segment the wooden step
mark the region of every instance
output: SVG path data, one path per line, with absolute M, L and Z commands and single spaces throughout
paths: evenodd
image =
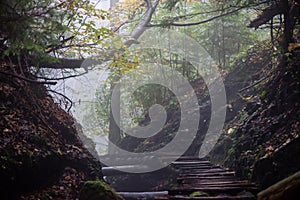
M 190 170 L 205 169 L 224 169 L 219 166 L 209 165 L 205 164 L 207 165 L 200 165 L 186 166 L 182 166 L 178 167 L 179 169 L 184 170 Z
M 193 175 L 189 176 L 187 173 L 185 176 L 178 177 L 177 180 L 223 180 L 221 179 L 228 180 L 242 180 L 234 176 L 206 176 L 199 178 L 199 176 L 191 176 Z
M 203 178 L 195 177 L 179 177 L 177 178 L 177 182 L 181 184 L 182 183 L 190 183 L 205 182 L 209 182 L 216 181 L 214 182 L 223 181 L 239 181 L 241 180 L 233 176 L 213 176 L 211 177 L 201 177 Z
M 202 197 L 192 197 L 176 196 L 170 196 L 169 199 L 172 200 L 253 200 L 257 199 L 252 195 L 248 195 L 234 196 L 222 195 L 224 196 L 218 196 Z
M 235 172 L 217 165 L 212 165 L 209 161 L 196 159 L 186 158 L 182 158 L 184 159 L 179 159 L 172 163 L 172 166 L 178 173 L 177 181 L 179 186 L 168 189 L 168 198 L 171 200 L 201 199 L 206 200 L 254 200 L 257 198 L 252 194 L 256 194 L 258 190 L 256 184 L 250 182 L 246 180 L 242 180 L 235 176 Z M 194 192 L 203 192 L 203 196 L 189 196 Z M 168 199 L 165 197 L 161 197 L 162 199 Z
M 171 188 L 169 191 L 169 195 L 173 196 L 177 194 L 190 194 L 193 192 L 199 191 L 207 193 L 211 195 L 219 194 L 223 193 L 228 194 L 236 194 L 243 191 L 257 192 L 257 187 L 253 186 L 246 187 L 236 186 L 209 186 L 205 187 L 201 186 L 203 187 L 179 187 Z
M 210 165 L 212 164 L 208 161 L 199 160 L 195 161 L 175 161 L 171 163 L 174 165 L 190 165 L 205 164 L 210 164 Z
M 190 184 L 181 184 L 180 186 L 189 188 L 190 186 L 190 188 L 197 187 L 221 187 L 219 186 L 226 187 L 242 187 L 240 188 L 256 187 L 256 185 L 252 183 L 238 183 L 229 182 L 225 183 L 221 183 L 223 184 L 217 183 L 193 183 L 192 185 Z
M 181 170 L 181 174 L 186 174 L 193 173 L 191 174 L 200 173 L 207 173 L 222 172 L 231 172 L 230 170 L 226 169 L 218 168 L 214 168 L 216 169 L 203 169 L 187 170 Z
M 255 184 L 250 182 L 246 180 L 239 180 L 232 178 L 234 179 L 183 179 L 182 182 L 188 184 L 188 183 L 195 184 L 219 184 L 234 183 L 246 184 L 247 183 L 255 185 Z
M 235 172 L 231 171 L 227 171 L 223 172 L 215 172 L 199 173 L 184 174 L 180 174 L 179 177 L 197 177 L 201 178 L 202 177 L 217 176 L 234 176 L 235 174 Z

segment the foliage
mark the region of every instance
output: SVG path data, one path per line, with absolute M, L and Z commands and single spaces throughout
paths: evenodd
M 110 104 L 110 85 L 109 85 L 105 83 L 101 85 L 100 86 L 97 90 L 96 95 L 96 106 L 95 110 L 97 118 L 97 123 L 102 130 L 102 134 L 107 135 L 109 130 Z
M 112 16 L 110 22 L 111 22 L 111 26 L 116 30 L 125 25 L 126 24 L 136 24 L 133 22 L 137 22 L 136 18 L 139 19 L 138 16 L 142 15 L 146 7 L 145 6 L 145 1 L 141 0 L 125 0 L 123 1 L 122 1 L 117 4 L 111 9 L 110 14 Z
M 39 1 L 33 0 L 17 0 L 13 1 L 3 0 L 0 3 L 0 32 L 1 56 L 13 56 L 24 57 L 34 59 L 35 62 L 42 62 L 46 57 L 49 61 L 49 53 L 53 56 L 72 55 L 81 56 L 85 53 L 95 50 L 94 45 L 99 44 L 102 38 L 106 38 L 111 34 L 110 30 L 104 27 L 98 28 L 94 21 L 102 21 L 107 18 L 107 14 L 103 11 L 95 9 L 94 5 L 88 1 L 74 0 L 70 1 L 54 0 Z
M 247 51 L 250 47 L 264 38 L 260 37 L 260 33 L 255 32 L 245 26 L 249 21 L 251 13 L 250 9 L 232 14 L 198 26 L 184 27 L 170 27 L 166 24 L 165 27 L 181 32 L 193 38 L 200 43 L 215 60 L 219 67 L 226 70 L 234 63 L 235 58 Z M 97 114 L 103 127 L 107 127 L 109 122 L 109 106 L 110 90 L 123 74 L 131 74 L 137 77 L 142 77 L 144 73 L 150 75 L 154 67 L 163 66 L 160 70 L 164 75 L 163 67 L 168 67 L 176 70 L 182 74 L 187 80 L 192 81 L 200 77 L 194 67 L 184 61 L 183 57 L 171 53 L 167 51 L 157 50 L 143 50 L 143 52 L 133 53 L 122 43 L 128 39 L 126 36 L 122 38 L 122 36 L 113 41 L 113 46 L 118 49 L 122 49 L 122 53 L 116 52 L 114 58 L 110 65 L 110 75 L 106 84 L 100 87 L 97 95 L 99 100 L 104 101 L 97 104 Z M 174 21 L 185 23 L 202 20 L 224 13 L 231 6 L 241 6 L 247 3 L 254 3 L 252 2 L 232 2 L 228 5 L 219 1 L 207 1 L 203 2 L 189 1 L 163 1 L 156 10 L 151 22 L 154 24 L 158 23 L 167 24 Z M 177 106 L 177 101 L 173 94 L 167 89 L 158 85 L 152 85 L 139 88 L 132 96 L 123 95 L 128 106 L 131 110 L 126 116 L 131 119 L 131 126 L 140 122 L 148 112 L 149 108 L 154 104 L 162 104 L 168 109 Z M 119 3 L 111 10 L 111 18 L 113 29 L 118 30 L 121 34 L 130 32 L 136 28 L 137 23 L 142 19 L 145 6 L 144 2 L 139 0 L 129 0 Z M 139 64 L 150 60 L 154 61 L 160 64 L 157 66 L 147 66 Z M 173 77 L 164 76 L 163 78 L 171 82 L 176 81 Z M 154 74 L 144 78 L 151 79 L 156 74 Z M 131 79 L 132 85 L 136 84 Z

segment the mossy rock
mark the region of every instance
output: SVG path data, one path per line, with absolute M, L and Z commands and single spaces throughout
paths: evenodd
M 116 193 L 114 189 L 113 189 L 108 185 L 102 181 L 87 181 L 84 185 L 80 192 L 80 200 L 124 200 L 121 196 Z

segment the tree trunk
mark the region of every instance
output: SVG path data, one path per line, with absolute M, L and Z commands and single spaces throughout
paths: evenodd
M 289 0 L 285 0 L 283 1 L 284 19 L 284 42 L 283 46 L 284 52 L 287 52 L 289 44 L 292 42 L 293 32 L 293 28 L 291 23 L 290 12 L 289 14 L 290 10 Z
M 117 82 L 120 78 L 120 74 L 116 76 L 112 82 L 111 89 L 110 87 L 111 93 L 110 113 L 109 122 L 109 135 L 108 137 L 109 141 L 116 145 L 121 141 L 121 131 L 119 126 L 120 124 L 120 88 L 117 88 L 115 87 Z M 115 154 L 117 153 L 115 148 L 111 145 L 109 145 L 108 148 L 108 154 Z M 116 110 L 116 113 L 115 111 L 116 116 L 113 116 L 112 111 L 112 106 L 114 106 L 114 110 Z M 113 90 L 116 94 L 113 99 L 112 94 Z

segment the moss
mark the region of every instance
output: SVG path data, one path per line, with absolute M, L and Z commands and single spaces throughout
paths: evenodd
M 201 191 L 196 191 L 192 193 L 188 196 L 192 198 L 195 197 L 208 197 L 209 195 L 208 194 Z
M 231 147 L 228 151 L 228 155 L 236 153 L 235 152 L 235 148 L 232 147 L 232 149 Z
M 119 195 L 108 185 L 102 181 L 87 181 L 84 185 L 80 192 L 80 200 L 123 200 L 123 198 Z

